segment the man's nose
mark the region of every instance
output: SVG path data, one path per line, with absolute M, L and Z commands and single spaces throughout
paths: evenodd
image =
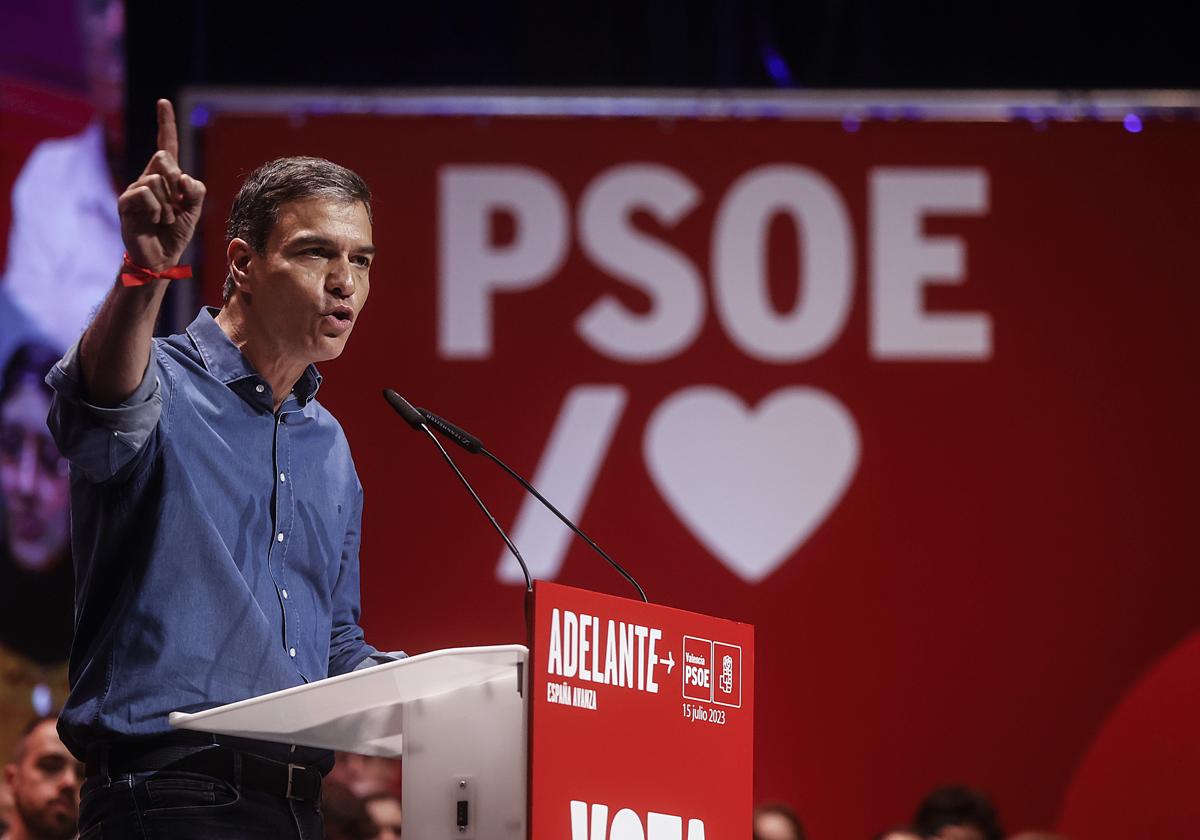
M 340 257 L 331 262 L 326 284 L 327 290 L 338 297 L 349 297 L 355 292 L 355 286 L 352 268 L 348 259 L 344 257 Z
M 72 765 L 63 774 L 66 787 L 78 790 L 82 784 L 84 775 L 82 767 Z

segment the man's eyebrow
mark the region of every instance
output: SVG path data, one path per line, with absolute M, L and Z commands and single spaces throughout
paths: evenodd
M 300 236 L 291 240 L 287 243 L 289 247 L 297 247 L 320 246 L 332 248 L 335 243 L 329 238 L 313 234 L 309 235 Z
M 300 248 L 318 246 L 333 249 L 337 249 L 337 244 L 331 239 L 315 234 L 297 237 L 288 243 L 288 248 Z M 373 244 L 368 244 L 352 249 L 354 253 L 372 255 L 376 253 L 377 249 Z

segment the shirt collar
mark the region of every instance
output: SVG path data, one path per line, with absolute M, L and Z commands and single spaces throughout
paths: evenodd
M 213 307 L 203 307 L 186 331 L 197 350 L 207 371 L 249 402 L 260 407 L 265 405 L 269 411 L 273 405 L 269 386 L 244 355 L 232 342 L 214 319 L 220 310 Z M 314 364 L 309 364 L 291 390 L 301 408 L 313 399 L 323 379 Z M 257 391 L 257 385 L 263 385 L 265 390 Z

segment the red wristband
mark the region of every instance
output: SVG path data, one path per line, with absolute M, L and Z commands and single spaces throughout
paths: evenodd
M 133 263 L 126 251 L 119 276 L 123 286 L 129 287 L 145 285 L 156 280 L 168 280 L 187 279 L 192 277 L 192 270 L 190 265 L 179 265 L 161 272 L 156 272 Z

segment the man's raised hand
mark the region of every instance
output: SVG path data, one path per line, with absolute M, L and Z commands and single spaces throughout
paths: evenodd
M 178 139 L 173 106 L 169 100 L 161 99 L 157 101 L 158 149 L 138 179 L 125 190 L 118 200 L 122 237 L 131 262 L 154 271 L 162 271 L 177 264 L 194 234 L 205 195 L 205 184 L 181 171 L 178 162 Z

